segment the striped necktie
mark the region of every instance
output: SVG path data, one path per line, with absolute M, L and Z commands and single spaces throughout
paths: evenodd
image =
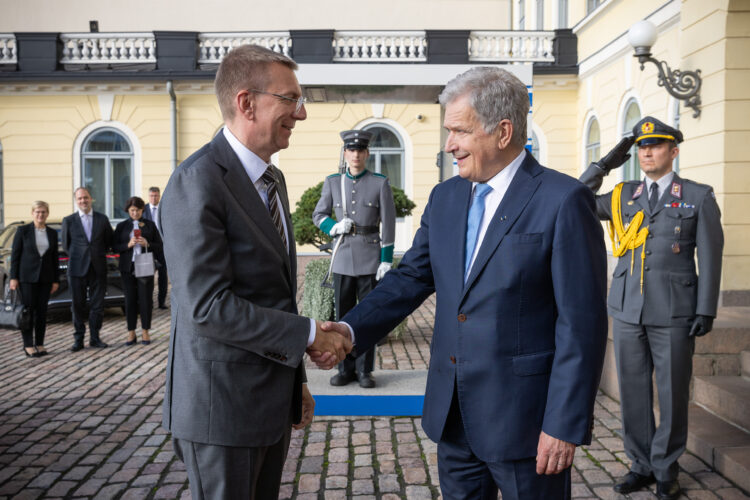
M 281 238 L 285 248 L 288 248 L 286 235 L 284 229 L 281 210 L 278 203 L 277 190 L 277 181 L 269 165 L 261 178 L 265 182 L 267 191 L 268 203 L 268 208 L 274 224 Z

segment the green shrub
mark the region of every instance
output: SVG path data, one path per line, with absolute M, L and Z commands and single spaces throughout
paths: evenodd
M 321 196 L 323 183 L 321 182 L 316 185 L 307 189 L 296 204 L 296 209 L 291 216 L 295 238 L 297 244 L 312 244 L 318 247 L 331 241 L 330 237 L 315 226 L 312 220 L 312 215 L 317 204 Z M 416 206 L 414 202 L 410 200 L 400 188 L 391 186 L 397 218 L 411 215 L 413 210 Z M 334 214 L 330 216 L 335 220 L 336 218 Z
M 324 321 L 333 320 L 335 317 L 334 310 L 334 291 L 333 289 L 320 286 L 327 271 L 330 264 L 330 259 L 324 259 L 311 260 L 305 268 L 304 287 L 302 299 L 302 309 L 301 314 L 314 319 Z M 407 319 L 404 319 L 389 335 L 399 339 L 406 328 Z M 394 268 L 398 266 L 401 258 L 394 258 Z M 331 276 L 330 281 L 333 281 Z

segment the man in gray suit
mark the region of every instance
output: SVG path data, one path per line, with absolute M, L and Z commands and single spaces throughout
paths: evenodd
M 395 208 L 391 188 L 386 176 L 366 170 L 366 165 L 369 154 L 368 148 L 372 133 L 359 130 L 349 130 L 340 133 L 344 144 L 344 157 L 347 167 L 344 174 L 332 174 L 325 179 L 321 195 L 313 214 L 313 220 L 317 227 L 331 236 L 337 236 L 341 239 L 332 264 L 334 283 L 334 297 L 337 320 L 341 318 L 369 293 L 392 266 L 395 232 Z M 375 388 L 375 382 L 371 375 L 374 367 L 375 348 L 373 347 L 354 360 L 346 359 L 338 365 L 338 373 L 331 378 L 330 383 L 334 386 L 342 386 L 356 380 L 362 388 Z M 336 215 L 337 222 L 331 218 L 332 213 Z
M 322 331 L 316 321 L 296 315 L 296 254 L 284 176 L 270 161 L 273 154 L 287 147 L 296 122 L 307 117 L 301 90 L 294 73 L 297 65 L 287 57 L 262 48 L 248 45 L 235 48 L 225 56 L 216 74 L 215 88 L 225 126 L 212 141 L 193 154 L 172 174 L 160 205 L 159 215 L 164 237 L 164 248 L 173 285 L 171 331 L 163 415 L 164 426 L 171 432 L 176 455 L 185 462 L 193 499 L 276 499 L 292 426 L 298 429 L 310 423 L 315 404 L 306 386 L 303 356 L 308 349 L 320 366 L 331 368 L 351 350 L 351 344 L 336 333 Z
M 680 493 L 677 462 L 686 445 L 689 393 L 695 337 L 709 333 L 717 310 L 723 243 L 720 213 L 712 187 L 680 178 L 672 169 L 672 163 L 679 153 L 677 145 L 684 139 L 681 132 L 650 116 L 641 120 L 633 129 L 633 136 L 624 139 L 603 159 L 590 165 L 579 180 L 596 192 L 611 169 L 619 167 L 631 156 L 627 153 L 634 141 L 638 147 L 638 156 L 645 180 L 620 183 L 612 192 L 597 197 L 597 211 L 601 219 L 610 221 L 614 256 L 619 258 L 612 280 L 608 301 L 609 314 L 613 317 L 613 332 L 620 391 L 625 450 L 632 462 L 631 471 L 614 486 L 615 491 L 626 495 L 657 481 L 657 496 L 661 499 L 676 499 Z M 655 370 L 660 412 L 659 426 L 655 427 L 653 409 L 652 374 Z M 700 276 L 696 274 L 695 257 L 697 249 Z

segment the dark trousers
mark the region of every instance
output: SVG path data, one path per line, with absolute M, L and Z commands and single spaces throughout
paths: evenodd
M 36 345 L 44 345 L 44 341 L 46 328 L 46 317 L 48 302 L 51 290 L 52 283 L 22 283 L 20 285 L 20 290 L 22 303 L 29 309 L 32 321 L 31 327 L 26 330 L 22 330 L 22 336 L 25 347 L 33 347 Z
M 336 318 L 337 322 L 373 289 L 377 283 L 374 275 L 351 276 L 338 274 L 334 273 L 334 294 Z M 348 375 L 354 373 L 371 373 L 374 367 L 375 347 L 362 354 L 353 361 L 348 358 L 338 364 L 338 369 L 339 373 Z
M 569 500 L 571 496 L 571 484 L 570 467 L 557 475 L 537 475 L 536 470 L 536 461 L 535 457 L 512 461 L 484 462 L 473 453 L 466 437 L 457 399 L 455 392 L 442 437 L 438 445 L 438 470 L 442 497 L 446 500 L 496 500 L 498 489 L 502 492 L 502 500 Z
M 67 276 L 72 297 L 72 304 L 71 308 L 75 330 L 74 335 L 76 342 L 83 343 L 85 332 L 85 314 L 87 299 L 87 292 L 90 303 L 89 322 L 90 336 L 91 340 L 98 341 L 103 318 L 104 299 L 107 283 L 106 273 L 100 275 L 96 273 L 93 267 L 89 267 L 88 273 L 84 276 Z
M 137 278 L 133 273 L 127 272 L 121 272 L 123 287 L 125 298 L 125 306 L 127 325 L 129 331 L 136 329 L 138 315 L 140 312 L 142 330 L 150 330 L 151 324 L 153 302 L 154 276 Z
M 667 482 L 678 478 L 678 459 L 686 449 L 688 424 L 689 386 L 692 373 L 692 358 L 696 339 L 689 336 L 689 327 L 660 327 L 632 324 L 613 319 L 613 336 L 620 392 L 624 447 L 627 455 L 632 461 L 631 470 L 642 475 L 654 474 L 657 480 Z M 660 414 L 658 427 L 656 426 L 653 407 L 654 399 L 652 377 L 654 373 L 658 395 Z
M 283 466 L 287 455 L 291 433 L 291 425 L 278 442 L 270 446 L 260 447 L 233 447 L 203 444 L 173 437 L 172 441 L 176 456 L 185 463 L 192 499 L 197 500 L 278 500 Z
M 158 287 L 158 306 L 165 306 L 168 288 L 168 276 L 165 258 L 163 252 L 164 251 L 158 251 L 155 257 L 159 265 L 156 271 L 158 275 L 157 281 Z

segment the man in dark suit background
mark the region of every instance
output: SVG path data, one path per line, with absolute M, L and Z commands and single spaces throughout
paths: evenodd
M 167 309 L 166 302 L 168 287 L 168 274 L 163 249 L 161 248 L 155 252 L 155 259 L 160 265 L 156 271 L 158 274 L 158 279 L 157 283 L 158 287 L 158 309 Z M 160 221 L 158 216 L 160 197 L 160 189 L 156 186 L 149 187 L 149 202 L 146 206 L 143 213 L 143 218 L 153 221 L 156 225 L 158 230 L 161 232 Z
M 109 345 L 101 340 L 99 334 L 102 324 L 104 301 L 107 284 L 107 269 L 106 254 L 112 243 L 113 231 L 107 216 L 92 209 L 92 198 L 87 188 L 79 187 L 74 191 L 75 201 L 79 210 L 63 219 L 62 228 L 62 244 L 69 257 L 67 273 L 72 297 L 72 311 L 74 326 L 74 343 L 70 350 L 76 352 L 84 349 L 86 297 L 88 288 L 90 300 L 89 327 L 91 347 L 105 348 Z
M 436 313 L 422 422 L 427 435 L 438 444 L 438 470 L 444 499 L 496 499 L 499 487 L 505 500 L 561 499 L 570 497 L 570 468 L 576 446 L 590 442 L 593 423 L 593 408 L 603 361 L 607 333 L 606 296 L 606 254 L 592 193 L 575 179 L 543 167 L 525 150 L 529 98 L 525 84 L 500 68 L 475 68 L 449 81 L 439 100 L 445 107 L 446 149 L 458 162 L 459 175 L 434 187 L 411 248 L 396 269 L 386 274 L 379 285 L 341 321 L 352 328 L 357 352 L 365 352 L 435 291 Z
M 215 89 L 226 126 L 210 142 L 182 163 L 170 178 L 160 205 L 160 223 L 173 286 L 171 300 L 172 320 L 163 416 L 164 427 L 171 431 L 175 452 L 186 465 L 192 495 L 195 500 L 234 498 L 277 499 L 293 423 L 299 429 L 312 421 L 314 402 L 307 387 L 303 359 L 306 350 L 315 351 L 318 362 L 331 369 L 351 348 L 351 343 L 339 334 L 320 330 L 316 321 L 296 315 L 296 253 L 284 176 L 270 161 L 273 154 L 287 147 L 296 122 L 307 118 L 301 89 L 294 73 L 297 66 L 291 59 L 261 47 L 247 45 L 234 48 L 223 59 L 216 74 Z

